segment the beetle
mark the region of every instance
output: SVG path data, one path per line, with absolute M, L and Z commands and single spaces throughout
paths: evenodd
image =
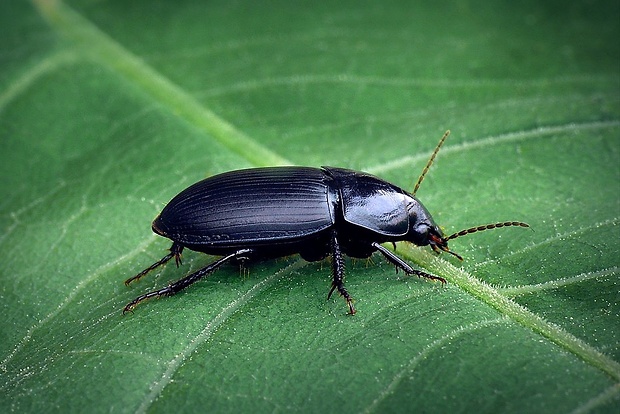
M 344 285 L 345 255 L 355 258 L 368 258 L 377 250 L 391 263 L 408 274 L 446 283 L 444 278 L 415 269 L 381 244 L 407 241 L 419 246 L 429 245 L 436 253 L 447 252 L 463 261 L 462 257 L 448 248 L 448 241 L 464 235 L 484 230 L 509 226 L 530 227 L 525 222 L 509 221 L 478 226 L 463 230 L 446 237 L 425 207 L 415 196 L 418 189 L 450 131 L 446 131 L 428 161 L 411 193 L 370 174 L 343 168 L 327 167 L 271 167 L 237 170 L 224 173 L 199 181 L 181 192 L 170 201 L 152 223 L 152 231 L 173 241 L 168 254 L 141 272 L 125 281 L 128 285 L 174 258 L 178 268 L 181 263 L 181 254 L 185 248 L 221 257 L 203 268 L 165 287 L 139 296 L 125 306 L 122 313 L 133 311 L 135 306 L 149 298 L 174 295 L 232 260 L 269 259 L 298 254 L 307 261 L 318 261 L 331 256 L 332 280 L 328 300 L 336 290 L 346 300 L 349 315 L 357 313 L 352 299 Z

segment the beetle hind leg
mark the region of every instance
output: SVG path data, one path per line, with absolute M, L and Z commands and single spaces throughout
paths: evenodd
M 186 288 L 216 270 L 224 264 L 236 258 L 243 257 L 253 251 L 250 249 L 242 249 L 221 258 L 201 269 L 161 289 L 149 292 L 137 297 L 126 305 L 123 310 L 123 314 L 133 311 L 133 308 L 145 300 L 156 297 L 167 296 L 171 296 Z M 167 256 L 171 256 L 166 260 L 170 260 L 174 256 L 173 252 Z
M 181 254 L 184 247 L 178 243 L 174 242 L 170 248 L 168 254 L 161 259 L 131 278 L 127 279 L 124 283 L 128 285 L 134 281 L 138 280 L 156 268 L 165 264 L 174 257 L 177 267 L 181 264 Z
M 355 315 L 356 311 L 353 305 L 353 300 L 344 286 L 344 281 L 345 265 L 343 256 L 335 232 L 331 241 L 331 258 L 333 279 L 330 291 L 327 298 L 330 299 L 334 291 L 338 290 L 339 294 L 345 299 L 349 308 L 349 315 Z

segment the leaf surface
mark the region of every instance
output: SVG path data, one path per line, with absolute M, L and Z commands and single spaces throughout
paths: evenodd
M 435 2 L 432 6 L 401 1 L 324 4 L 276 1 L 260 2 L 35 1 L 0 5 L 0 138 L 4 149 L 0 159 L 0 310 L 0 411 L 97 412 L 423 412 L 616 412 L 620 403 L 620 281 L 618 274 L 620 251 L 620 7 L 613 2 L 532 2 L 509 4 Z M 347 284 L 359 313 L 349 318 L 341 298 L 325 300 L 330 284 L 329 263 L 305 263 L 296 256 L 252 264 L 245 273 L 230 265 L 174 297 L 143 303 L 132 314 L 121 316 L 122 306 L 139 294 L 164 286 L 214 259 L 188 250 L 179 270 L 172 263 L 128 288 L 122 282 L 162 257 L 171 243 L 150 233 L 150 221 L 173 195 L 197 180 L 226 170 L 263 165 L 331 165 L 368 171 L 410 190 L 445 129 L 453 130 L 417 195 L 448 234 L 470 226 L 505 220 L 527 221 L 532 229 L 507 228 L 454 239 L 450 244 L 466 261 L 413 246 L 397 245 L 397 254 L 422 269 L 447 279 L 447 286 L 403 276 L 377 256 L 370 261 L 347 261 Z

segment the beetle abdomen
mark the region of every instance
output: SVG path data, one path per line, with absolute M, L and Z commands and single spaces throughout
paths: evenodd
M 242 244 L 281 241 L 290 241 L 319 232 L 333 225 L 336 197 L 329 185 L 331 178 L 320 169 L 305 167 L 258 168 L 234 171 L 210 177 L 191 186 L 172 199 L 153 223 L 153 231 L 185 245 L 210 245 L 217 248 Z

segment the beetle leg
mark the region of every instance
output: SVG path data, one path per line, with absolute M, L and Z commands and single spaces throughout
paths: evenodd
M 355 315 L 356 311 L 353 305 L 353 301 L 351 297 L 344 286 L 345 262 L 335 232 L 334 233 L 331 240 L 331 252 L 332 272 L 333 278 L 330 291 L 328 295 L 328 299 L 330 298 L 333 292 L 337 289 L 339 293 L 347 302 L 349 309 L 349 315 Z
M 138 280 L 144 276 L 151 271 L 162 265 L 166 263 L 174 257 L 176 263 L 178 267 L 181 262 L 181 254 L 184 247 L 176 242 L 172 244 L 170 249 L 170 253 L 165 256 L 157 262 L 153 264 L 136 275 L 130 278 L 125 281 L 125 285 L 128 285 L 134 281 Z
M 413 274 L 417 275 L 419 277 L 423 277 L 428 279 L 440 281 L 444 284 L 447 282 L 444 278 L 420 271 L 413 268 L 407 263 L 393 253 L 377 242 L 373 242 L 372 246 L 382 253 L 387 260 L 398 268 L 402 269 L 405 273 L 410 275 Z
M 236 252 L 223 257 L 203 268 L 171 284 L 164 288 L 146 293 L 136 298 L 126 305 L 123 310 L 123 314 L 132 310 L 138 304 L 143 301 L 154 297 L 171 296 L 186 288 L 217 269 L 224 264 L 234 259 L 252 252 L 252 249 L 241 249 Z M 169 260 L 174 254 L 171 252 Z

